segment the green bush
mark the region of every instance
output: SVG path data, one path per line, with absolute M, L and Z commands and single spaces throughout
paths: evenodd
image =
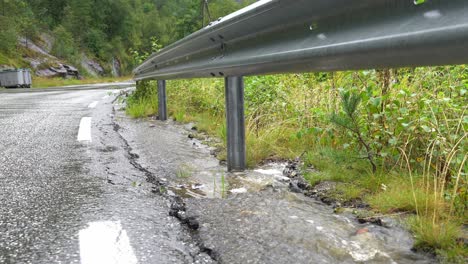
M 55 38 L 56 38 L 52 49 L 52 53 L 56 56 L 70 61 L 74 61 L 79 54 L 78 49 L 71 33 L 66 30 L 63 26 L 58 26 L 54 31 Z
M 0 36 L 0 53 L 7 54 L 14 54 L 16 51 L 17 40 L 18 36 L 18 32 L 16 24 L 11 20 L 7 17 L 0 16 L 0 27 L 2 30 Z

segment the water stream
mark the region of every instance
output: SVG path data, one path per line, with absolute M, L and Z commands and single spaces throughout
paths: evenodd
M 201 225 L 198 234 L 205 247 L 215 252 L 223 263 L 411 263 L 435 263 L 432 258 L 412 251 L 413 238 L 395 219 L 389 227 L 358 223 L 351 213 L 335 214 L 332 208 L 304 195 L 292 193 L 288 190 L 288 178 L 283 175 L 284 163 L 272 163 L 241 173 L 228 173 L 210 153 L 211 149 L 195 139 L 189 139 L 190 125 L 184 126 L 173 122 L 145 121 L 130 120 L 121 112 L 116 118 L 122 128 L 121 132 L 139 156 L 139 162 L 167 183 L 169 194 L 184 197 L 187 204 L 187 213 L 197 219 Z

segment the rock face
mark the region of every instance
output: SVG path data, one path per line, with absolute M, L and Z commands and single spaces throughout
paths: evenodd
M 104 73 L 104 68 L 95 60 L 90 59 L 84 54 L 81 55 L 82 58 L 81 63 L 81 67 L 86 70 L 89 74 L 95 77 L 100 76 L 102 76 Z
M 112 75 L 115 77 L 119 77 L 121 74 L 121 64 L 119 60 L 115 58 L 113 58 L 112 65 Z
M 64 64 L 56 57 L 50 54 L 49 53 L 54 41 L 51 36 L 46 36 L 41 35 L 41 38 L 46 38 L 40 41 L 44 43 L 44 48 L 38 45 L 31 40 L 24 37 L 20 37 L 18 41 L 20 45 L 30 50 L 36 56 L 32 57 L 27 57 L 23 59 L 29 61 L 31 67 L 37 76 L 51 78 L 55 77 L 68 78 L 79 78 L 80 76 L 78 69 L 72 65 Z
M 103 68 L 98 62 L 94 60 L 90 60 L 88 63 L 88 65 L 94 69 L 98 74 L 102 75 L 104 73 L 104 69 Z
M 18 45 L 23 47 L 29 51 L 23 54 L 23 59 L 29 63 L 32 71 L 36 76 L 50 78 L 58 77 L 65 78 L 80 78 L 81 75 L 77 67 L 66 63 L 62 60 L 50 54 L 52 50 L 55 40 L 53 36 L 47 33 L 41 33 L 36 42 L 30 39 L 22 36 L 18 37 Z M 85 72 L 94 77 L 103 76 L 106 71 L 102 65 L 97 60 L 89 58 L 82 52 L 79 66 Z M 113 76 L 120 76 L 121 72 L 121 63 L 117 58 L 113 58 L 111 63 L 109 63 L 111 67 L 110 70 Z M 15 68 L 8 65 L 0 65 L 0 70 Z
M 50 54 L 54 45 L 55 41 L 55 38 L 51 35 L 47 33 L 41 33 L 40 36 L 41 40 L 43 41 L 42 46 L 43 50 Z
M 19 37 L 18 41 L 20 45 L 30 50 L 50 58 L 58 60 L 57 59 L 57 58 L 51 55 L 45 50 L 37 45 L 31 40 L 27 38 L 23 37 Z
M 38 76 L 52 78 L 52 77 L 71 78 L 80 78 L 79 71 L 74 67 L 70 65 L 62 64 L 59 63 L 57 66 L 55 66 L 40 70 L 36 70 L 36 75 Z

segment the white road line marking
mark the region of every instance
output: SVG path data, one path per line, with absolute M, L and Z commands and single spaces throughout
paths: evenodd
M 92 102 L 92 103 L 88 105 L 88 108 L 95 108 L 99 102 L 100 101 L 96 101 Z
M 80 141 L 87 141 L 91 142 L 91 124 L 92 118 L 90 117 L 83 117 L 81 120 L 78 133 L 77 140 Z
M 130 244 L 130 240 L 126 232 L 122 227 L 120 221 L 105 221 L 103 222 L 95 222 L 89 223 L 87 228 L 79 231 L 79 242 L 81 262 L 83 264 L 100 264 L 104 263 L 115 264 L 134 264 L 139 263 L 133 249 Z

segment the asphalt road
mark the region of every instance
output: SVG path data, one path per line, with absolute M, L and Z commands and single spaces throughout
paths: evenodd
M 113 124 L 113 101 L 118 90 L 112 89 L 128 87 L 129 83 L 120 85 L 46 89 L 42 90 L 0 90 L 0 263 L 179 263 L 210 262 L 210 258 L 198 249 L 187 230 L 173 217 L 168 216 L 169 202 L 154 192 L 154 187 L 146 181 L 148 174 L 135 163 L 128 151 L 126 143 Z

